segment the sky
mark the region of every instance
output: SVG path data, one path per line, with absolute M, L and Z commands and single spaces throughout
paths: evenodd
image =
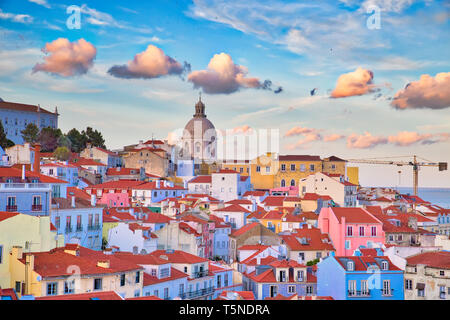
M 170 132 L 183 127 L 192 116 L 200 91 L 208 117 L 218 129 L 245 133 L 271 129 L 279 130 L 279 154 L 309 154 L 323 157 L 334 155 L 347 159 L 389 158 L 404 160 L 416 155 L 433 162 L 450 161 L 450 7 L 449 1 L 405 0 L 259 1 L 202 0 L 102 1 L 13 0 L 0 0 L 0 97 L 6 101 L 35 104 L 52 111 L 58 106 L 60 127 L 64 133 L 74 127 L 80 130 L 90 126 L 102 132 L 108 148 L 115 149 L 153 137 L 166 140 Z M 360 184 L 371 186 L 397 186 L 399 182 L 398 166 L 360 165 Z M 437 168 L 424 168 L 420 173 L 420 187 L 450 187 L 450 171 L 438 172 Z M 401 167 L 400 186 L 412 186 L 411 167 Z M 77 11 L 80 19 L 77 26 Z

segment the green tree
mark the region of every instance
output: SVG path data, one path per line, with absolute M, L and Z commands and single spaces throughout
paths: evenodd
M 65 147 L 69 150 L 71 150 L 71 140 L 65 135 L 61 135 L 58 139 L 57 144 L 58 142 L 58 147 Z
M 29 123 L 24 130 L 21 131 L 22 136 L 24 141 L 31 143 L 34 143 L 38 141 L 39 133 L 39 128 L 33 123 Z
M 105 141 L 100 131 L 94 130 L 90 127 L 87 127 L 86 131 L 83 130 L 82 133 L 84 135 L 88 138 L 86 139 L 91 142 L 92 146 L 94 146 L 102 148 L 106 148 L 105 143 Z
M 82 151 L 85 147 L 86 145 L 87 139 L 86 135 L 82 134 L 75 128 L 72 128 L 66 135 L 66 137 L 70 140 L 71 144 L 71 147 L 70 145 L 72 151 L 78 153 Z
M 71 156 L 71 151 L 67 147 L 61 146 L 63 147 L 59 147 L 54 151 L 54 155 L 58 160 L 65 161 L 69 160 Z

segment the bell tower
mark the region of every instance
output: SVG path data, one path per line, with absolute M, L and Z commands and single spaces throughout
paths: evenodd
M 206 118 L 205 110 L 205 106 L 203 102 L 201 100 L 201 91 L 199 94 L 199 99 L 195 106 L 195 113 L 193 116 L 196 118 Z

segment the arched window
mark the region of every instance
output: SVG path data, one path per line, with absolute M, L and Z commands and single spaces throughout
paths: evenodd
M 200 142 L 197 142 L 195 145 L 196 153 L 200 153 L 200 150 L 201 146 Z
M 295 186 L 295 181 L 293 178 L 290 183 L 291 186 Z
M 281 187 L 285 187 L 286 185 L 284 178 L 282 181 L 281 179 Z

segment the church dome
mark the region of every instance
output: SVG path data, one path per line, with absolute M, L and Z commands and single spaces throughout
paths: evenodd
M 202 138 L 209 129 L 215 130 L 215 128 L 211 121 L 206 117 L 205 110 L 205 104 L 201 100 L 201 96 L 195 106 L 195 113 L 190 121 L 186 124 L 185 129 L 189 134 L 191 138 Z M 201 133 L 201 137 L 197 137 L 194 133 L 198 134 Z M 213 133 L 209 133 L 210 137 Z M 215 131 L 213 135 L 215 136 Z

